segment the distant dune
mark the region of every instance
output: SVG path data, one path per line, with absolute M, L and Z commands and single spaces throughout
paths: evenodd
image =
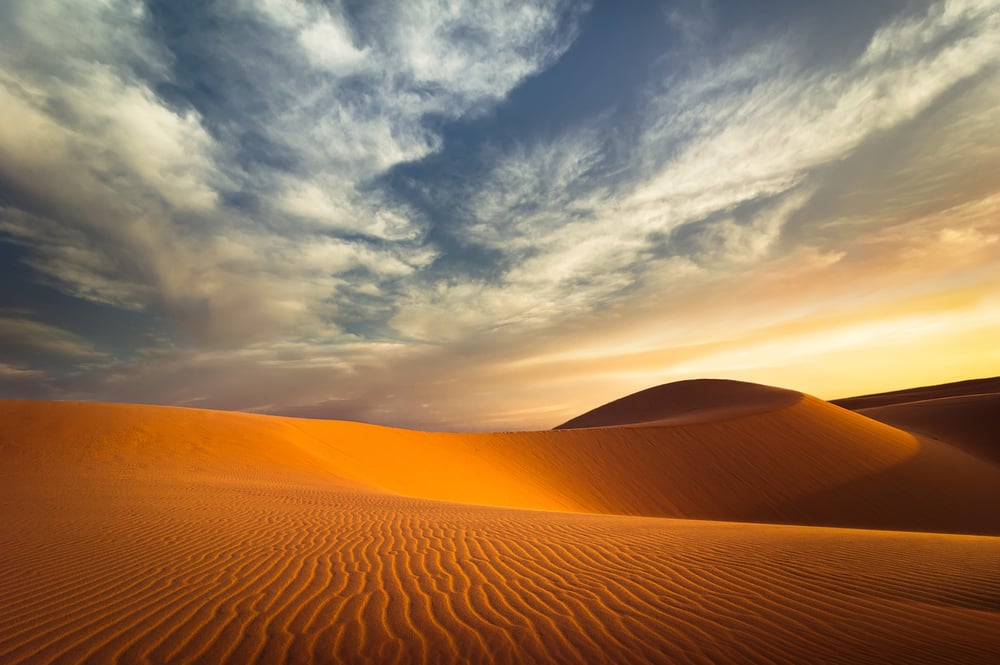
M 1000 377 L 990 377 L 956 382 L 853 397 L 831 400 L 831 403 L 853 410 L 941 398 L 1000 393 Z
M 13 401 L 0 403 L 0 608 L 0 662 L 234 662 L 407 663 L 464 662 L 872 662 L 995 662 L 1000 650 L 1000 468 L 987 453 L 990 400 L 934 401 L 930 410 L 877 411 L 878 421 L 800 393 L 734 382 L 698 381 L 663 386 L 610 403 L 547 433 L 429 434 L 360 424 L 147 406 Z M 963 429 L 963 418 L 987 423 Z
M 833 403 L 856 410 L 866 416 L 891 425 L 938 439 L 1000 465 L 1000 377 L 995 377 L 838 400 Z
M 685 424 L 716 421 L 741 416 L 774 411 L 780 408 L 798 403 L 803 394 L 779 388 L 731 380 L 696 379 L 676 382 L 650 388 L 602 405 L 555 428 L 568 429 L 633 425 L 657 422 L 661 424 Z

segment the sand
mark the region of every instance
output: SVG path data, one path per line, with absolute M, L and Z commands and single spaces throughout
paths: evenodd
M 953 445 L 974 455 L 1000 464 L 1000 438 L 997 431 L 1000 425 L 1000 389 L 996 392 L 922 399 L 859 409 L 859 413 L 875 420 Z
M 202 662 L 439 663 L 462 662 L 788 662 L 995 662 L 1000 652 L 1000 531 L 995 514 L 1000 466 L 950 443 L 907 432 L 799 393 L 741 388 L 744 406 L 727 410 L 731 386 L 705 386 L 692 402 L 612 427 L 474 435 L 422 433 L 363 425 L 160 407 L 78 403 L 0 402 L 0 662 Z
M 836 405 L 855 410 L 949 397 L 960 397 L 984 394 L 991 394 L 1000 393 L 1000 377 L 990 377 L 922 387 L 830 400 Z

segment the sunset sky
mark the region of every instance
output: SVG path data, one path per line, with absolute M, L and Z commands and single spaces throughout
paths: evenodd
M 547 428 L 611 399 L 660 383 L 696 377 L 734 378 L 797 389 L 827 398 L 1000 374 L 1000 0 L 914 1 L 695 0 L 674 2 L 419 2 L 8 0 L 0 12 L 0 397 L 143 402 L 347 419 L 429 429 L 472 430 Z

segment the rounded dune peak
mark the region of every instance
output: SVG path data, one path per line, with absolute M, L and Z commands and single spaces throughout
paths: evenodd
M 759 384 L 726 379 L 692 379 L 668 383 L 645 389 L 597 407 L 558 426 L 553 429 L 571 429 L 651 424 L 690 424 L 769 412 L 796 404 L 803 398 L 803 394 L 795 391 Z

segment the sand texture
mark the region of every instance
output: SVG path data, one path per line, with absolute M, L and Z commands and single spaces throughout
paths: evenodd
M 0 663 L 479 663 L 814 662 L 881 663 L 998 662 L 1000 645 L 1000 466 L 975 451 L 983 428 L 909 432 L 799 393 L 709 381 L 676 401 L 629 411 L 615 406 L 613 425 L 530 433 L 438 434 L 343 423 L 148 406 L 10 401 L 0 405 Z

